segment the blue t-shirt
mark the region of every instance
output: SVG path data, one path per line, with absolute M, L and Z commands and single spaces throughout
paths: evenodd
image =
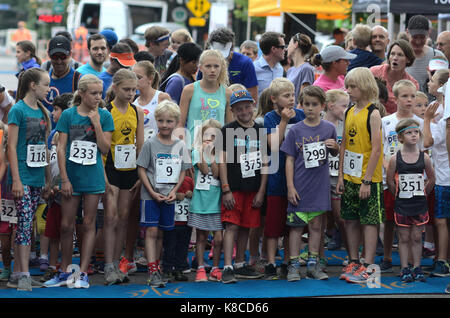
M 279 167 L 275 173 L 268 175 L 268 180 L 266 194 L 272 196 L 287 196 L 287 191 L 285 169 L 285 153 L 279 150 L 277 153 L 273 152 L 271 156 L 276 156 L 278 153 Z M 264 115 L 264 126 L 267 130 L 267 135 L 274 133 L 281 121 L 281 116 L 274 110 Z M 285 137 L 287 136 L 288 132 L 293 125 L 303 120 L 305 117 L 303 110 L 298 109 L 294 109 L 296 113 L 296 116 L 290 119 L 286 128 L 285 133 Z M 270 165 L 274 164 L 272 161 Z
M 103 81 L 103 88 L 102 99 L 105 99 L 107 90 L 111 86 L 112 82 L 113 74 L 111 74 L 106 71 L 102 72 L 97 76 Z
M 83 75 L 90 74 L 92 74 L 98 76 L 102 73 L 101 72 L 107 71 L 105 67 L 102 67 L 102 69 L 100 72 L 94 69 L 90 64 L 91 63 L 86 63 L 86 64 L 81 66 L 76 70 Z
M 96 164 L 92 165 L 83 165 L 69 160 L 71 143 L 75 140 L 89 141 L 95 143 L 97 142 L 94 128 L 90 121 L 89 117 L 78 114 L 77 107 L 75 106 L 63 111 L 56 127 L 56 131 L 68 134 L 66 153 L 66 166 L 67 174 L 72 185 L 74 192 L 83 193 L 87 193 L 100 192 L 105 190 L 105 183 L 103 167 L 102 154 L 97 147 Z M 103 132 L 110 132 L 114 131 L 114 122 L 110 112 L 105 109 L 99 108 L 100 121 Z
M 18 133 L 17 148 L 18 169 L 22 184 L 35 187 L 43 187 L 45 184 L 45 167 L 29 167 L 27 164 L 27 153 L 28 145 L 39 144 L 46 144 L 45 136 L 47 124 L 44 115 L 40 109 L 33 109 L 26 104 L 23 100 L 21 100 L 11 108 L 8 114 L 8 125 L 13 124 L 17 125 L 19 129 Z M 12 180 L 10 168 L 8 166 L 8 184 L 12 184 Z
M 381 59 L 372 52 L 364 50 L 358 49 L 359 48 L 352 50 L 349 52 L 357 55 L 354 59 L 350 60 L 350 63 L 347 70 L 348 71 L 352 70 L 353 68 L 360 67 L 365 67 L 369 68 L 376 65 L 381 65 L 384 61 Z
M 77 83 L 74 82 L 78 79 L 75 77 L 74 79 L 75 71 L 72 67 L 69 73 L 65 77 L 56 79 L 52 78 L 52 74 L 53 70 L 51 69 L 49 74 L 50 76 L 50 91 L 46 98 L 43 102 L 47 109 L 51 112 L 53 109 L 53 102 L 56 97 L 65 93 L 73 93 L 77 87 Z
M 168 79 L 167 84 L 165 88 L 165 92 L 169 94 L 172 100 L 176 102 L 179 105 L 183 88 L 187 85 L 193 82 L 192 80 L 185 77 L 179 74 L 175 75 L 174 75 Z

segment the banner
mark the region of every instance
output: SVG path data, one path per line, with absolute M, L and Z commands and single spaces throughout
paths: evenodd
M 404 0 L 390 0 L 390 12 L 397 14 L 403 13 L 412 14 L 423 14 L 421 15 L 444 13 L 450 13 L 450 0 L 422 0 L 418 1 Z

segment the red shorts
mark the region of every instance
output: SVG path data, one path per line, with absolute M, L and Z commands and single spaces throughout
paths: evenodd
M 394 212 L 395 198 L 387 188 L 383 193 L 384 202 L 384 206 L 385 212 L 386 221 L 394 221 Z
M 232 192 L 235 202 L 233 210 L 227 210 L 223 204 L 221 208 L 221 221 L 231 223 L 246 228 L 258 228 L 260 224 L 260 208 L 253 208 L 252 205 L 256 192 L 234 191 L 236 192 Z
M 288 202 L 287 197 L 281 196 L 267 196 L 267 205 L 265 225 L 264 232 L 264 236 L 271 238 L 277 238 L 287 234 L 286 220 L 287 214 L 287 210 Z
M 13 229 L 14 229 L 18 226 L 16 224 L 8 223 L 10 222 L 0 221 L 0 236 L 1 234 L 5 235 L 8 235 L 12 233 Z
M 56 203 L 52 203 L 50 207 L 48 209 L 46 221 L 45 231 L 44 235 L 51 239 L 59 239 L 60 237 L 61 221 L 61 207 L 60 205 Z
M 428 208 L 429 220 L 427 224 L 429 225 L 433 225 L 434 223 L 434 217 L 435 195 L 435 191 L 433 186 L 433 189 L 427 197 Z

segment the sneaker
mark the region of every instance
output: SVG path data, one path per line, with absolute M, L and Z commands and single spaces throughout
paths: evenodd
M 40 266 L 39 258 L 37 257 L 34 258 L 29 260 L 29 267 L 36 267 Z
M 445 292 L 446 294 L 450 294 L 450 284 L 448 284 L 445 290 Z
M 265 273 L 265 268 L 268 264 L 268 261 L 264 259 L 259 259 L 255 262 L 256 263 L 250 266 L 256 271 L 261 273 Z
M 198 268 L 197 271 L 196 275 L 195 282 L 204 282 L 208 281 L 205 268 Z
M 125 283 L 129 282 L 128 274 L 123 273 L 119 268 L 119 265 L 116 263 L 115 262 L 114 267 L 115 271 L 118 277 L 119 277 L 120 283 Z
M 265 266 L 264 277 L 265 280 L 277 280 L 278 278 L 276 266 L 270 263 Z
M 433 264 L 430 266 L 425 267 L 423 268 L 423 272 L 427 274 L 431 274 L 434 270 L 436 266 L 436 262 L 438 261 L 434 260 L 433 259 Z
M 18 280 L 17 290 L 20 291 L 32 291 L 31 278 L 30 276 L 22 275 Z
M 222 272 L 219 268 L 215 267 L 210 273 L 208 279 L 210 281 L 218 282 L 222 280 Z
M 376 251 L 376 256 L 379 256 L 384 255 L 384 247 L 382 242 L 380 238 L 381 237 L 378 237 Z
M 89 282 L 88 274 L 84 272 L 82 272 L 78 278 L 77 278 L 73 287 L 74 288 L 78 289 L 82 288 L 86 288 L 85 289 L 90 287 Z
M 104 277 L 105 281 L 105 285 L 111 286 L 109 285 L 111 285 L 120 283 L 121 281 L 113 265 L 110 265 L 105 267 Z
M 327 267 L 328 263 L 326 259 L 324 258 L 320 258 L 318 263 L 320 268 L 323 272 L 327 273 Z
M 351 274 L 346 276 L 345 278 L 347 282 L 352 283 L 366 283 L 370 275 L 367 271 L 367 268 L 363 265 L 362 264 L 358 266 L 358 268 Z
M 48 259 L 40 258 L 39 259 L 39 264 L 40 270 L 41 272 L 45 272 L 48 268 L 49 267 L 49 263 Z
M 124 257 L 122 257 L 119 263 L 119 270 L 124 274 L 128 274 L 135 273 L 137 270 L 136 264 L 133 260 L 133 262 L 131 262 Z
M 420 267 L 417 267 L 413 269 L 412 275 L 415 281 L 426 282 L 426 279 L 424 274 Z
M 409 283 L 414 281 L 414 280 L 413 276 L 409 267 L 406 267 L 402 269 L 401 272 L 400 277 L 401 275 L 401 281 L 404 283 Z
M 149 273 L 149 277 L 147 281 L 147 284 L 152 287 L 155 287 L 160 288 L 165 287 L 166 283 L 162 278 L 160 273 L 159 271 L 155 271 L 151 273 Z
M 344 268 L 342 271 L 342 273 L 339 278 L 341 280 L 345 280 L 348 275 L 352 275 L 356 270 L 359 266 L 359 264 L 351 262 L 351 263 L 344 267 Z
M 6 285 L 9 288 L 17 288 L 18 286 L 18 278 L 15 278 L 15 279 L 11 276 Z
M 11 269 L 9 268 L 3 268 L 3 269 L 0 275 L 0 281 L 5 282 L 7 282 L 9 280 L 11 273 Z
M 279 278 L 282 279 L 287 279 L 288 269 L 287 270 L 288 264 L 284 263 L 283 262 L 280 266 L 279 274 Z
M 435 248 L 431 249 L 423 247 L 423 249 L 422 254 L 423 258 L 431 258 L 435 256 L 436 252 Z
M 430 273 L 430 277 L 443 277 L 450 276 L 450 272 L 449 265 L 447 262 L 441 261 L 437 261 L 435 265 L 435 266 L 434 270 Z
M 94 271 L 97 273 L 104 274 L 104 269 L 105 265 L 104 261 L 96 261 L 94 264 Z
M 258 279 L 264 276 L 264 274 L 257 272 L 251 268 L 251 267 L 246 264 L 245 265 L 239 268 L 235 268 L 235 274 L 236 278 L 251 279 Z
M 44 287 L 57 287 L 66 286 L 67 284 L 67 280 L 71 273 L 64 272 L 58 271 L 51 279 L 43 283 Z
M 194 271 L 196 271 L 198 267 L 198 262 L 196 257 L 194 256 L 193 255 L 191 262 L 191 269 Z M 212 266 L 208 264 L 206 260 L 204 260 L 204 265 L 203 263 L 206 272 L 209 273 L 211 271 L 212 267 Z
M 175 281 L 188 281 L 188 277 L 186 275 L 185 276 L 183 272 L 179 270 L 175 270 L 173 273 L 173 278 L 174 276 Z
M 298 263 L 292 263 L 288 265 L 287 270 L 288 270 L 287 277 L 287 281 L 290 282 L 297 281 L 301 280 L 300 270 L 299 266 L 300 267 Z
M 321 267 L 320 262 L 316 262 L 316 263 L 313 262 L 307 265 L 307 278 L 310 278 L 318 280 L 325 280 L 329 278 L 327 274 L 325 273 Z
M 333 234 L 332 237 L 331 241 L 327 244 L 327 249 L 332 251 L 340 249 L 342 245 L 342 241 L 340 233 L 340 231 L 336 229 Z
M 222 277 L 221 281 L 226 284 L 229 283 L 233 283 L 237 282 L 235 275 L 234 270 L 230 268 L 225 268 L 222 273 Z
M 393 268 L 392 261 L 390 261 L 383 259 L 383 261 L 379 264 L 381 273 L 393 273 Z

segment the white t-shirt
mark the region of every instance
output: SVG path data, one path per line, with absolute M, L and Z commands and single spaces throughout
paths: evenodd
M 0 120 L 2 120 L 4 116 L 5 112 L 5 108 L 10 104 L 15 104 L 15 103 L 14 99 L 10 96 L 6 90 L 2 93 L 4 96 L 4 98 L 1 104 L 0 105 Z
M 432 148 L 431 158 L 434 165 L 435 170 L 436 180 L 435 184 L 442 186 L 450 186 L 450 171 L 448 155 L 446 145 L 446 119 L 441 119 L 437 124 L 431 123 L 431 131 L 434 142 Z
M 134 104 L 141 107 L 143 109 L 144 113 L 144 132 L 145 140 L 157 133 L 158 131 L 156 120 L 154 116 L 154 112 L 158 104 L 159 95 L 161 91 L 156 90 L 154 95 L 152 99 L 149 103 L 145 105 L 141 105 L 139 101 L 141 99 L 137 98 L 134 102 Z

